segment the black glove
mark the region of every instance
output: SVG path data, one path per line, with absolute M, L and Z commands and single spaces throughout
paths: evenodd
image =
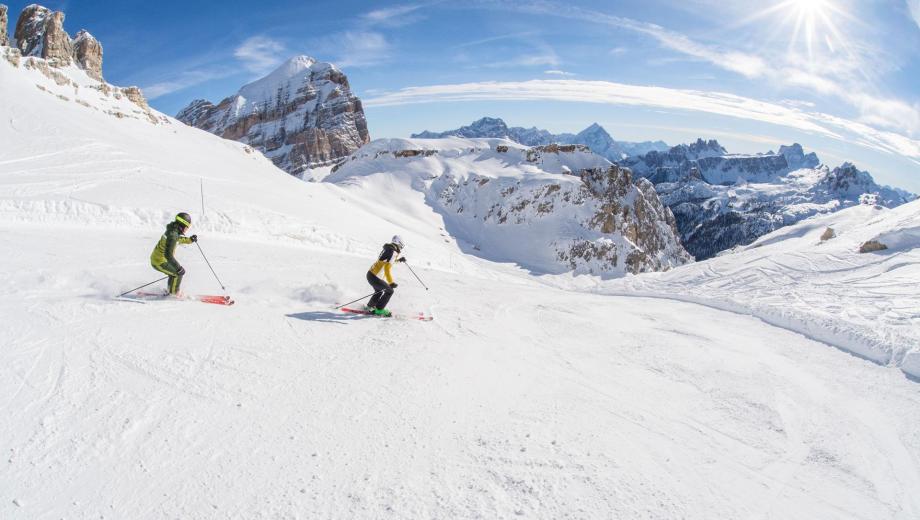
M 179 266 L 176 272 L 178 276 L 185 276 L 183 275 L 187 272 L 186 271 L 183 266 Z
M 197 242 L 198 238 L 197 239 L 197 235 L 192 235 L 193 236 L 189 237 L 191 241 L 192 242 Z
M 399 262 L 404 262 L 402 263 L 406 262 L 406 258 L 405 257 L 401 257 L 396 261 Z
M 395 283 L 391 283 L 389 287 L 391 288 L 389 289 L 394 289 L 398 287 L 398 284 L 394 282 Z

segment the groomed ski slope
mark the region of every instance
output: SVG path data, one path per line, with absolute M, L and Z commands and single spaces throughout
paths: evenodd
M 700 303 L 722 309 L 754 315 L 770 323 L 801 333 L 880 364 L 896 367 L 920 382 L 920 201 L 914 201 L 892 209 L 863 205 L 812 218 L 769 234 L 750 245 L 707 261 L 688 265 L 669 272 L 624 278 L 602 284 L 598 290 L 605 293 L 656 296 Z M 860 254 L 860 246 L 869 241 L 877 241 L 888 246 L 883 250 Z
M 894 369 L 879 366 L 753 318 L 684 302 L 590 294 L 553 288 L 520 270 L 463 255 L 422 199 L 401 198 L 398 211 L 386 204 L 388 196 L 293 180 L 244 147 L 186 127 L 115 118 L 52 98 L 0 62 L 0 246 L 5 253 L 0 278 L 0 445 L 0 518 L 904 518 L 920 516 L 920 388 Z M 111 295 L 157 277 L 146 260 L 165 223 L 178 210 L 192 211 L 201 246 L 238 303 L 231 308 L 188 302 L 131 303 L 112 300 Z M 432 290 L 424 291 L 400 265 L 394 312 L 431 311 L 436 320 L 426 323 L 349 316 L 330 310 L 332 303 L 369 292 L 363 276 L 380 245 L 396 231 L 409 242 L 408 258 Z M 220 292 L 195 247 L 177 253 L 189 272 L 184 288 L 191 293 Z M 206 212 L 199 214 L 201 178 Z

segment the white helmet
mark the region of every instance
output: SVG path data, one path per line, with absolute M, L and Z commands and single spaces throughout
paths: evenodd
M 402 238 L 398 235 L 394 235 L 391 241 L 391 243 L 395 245 L 401 250 L 405 248 L 405 243 Z

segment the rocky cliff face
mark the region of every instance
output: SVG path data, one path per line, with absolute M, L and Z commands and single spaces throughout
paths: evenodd
M 6 5 L 0 4 L 0 46 L 9 46 L 8 29 L 8 9 Z
M 642 178 L 635 182 L 630 171 L 612 164 L 581 145 L 548 145 L 528 148 L 505 139 L 447 139 L 377 140 L 354 154 L 325 180 L 356 189 L 369 177 L 385 177 L 387 184 L 402 183 L 424 194 L 426 202 L 444 218 L 445 228 L 465 251 L 491 260 L 516 263 L 539 274 L 571 272 L 607 276 L 666 270 L 693 260 L 679 243 L 672 213 L 658 198 L 653 185 Z
M 103 81 L 102 68 L 103 51 L 101 43 L 87 31 L 82 30 L 77 33 L 73 43 L 73 56 L 77 64 L 86 71 L 89 76 L 100 81 Z
M 819 164 L 819 158 L 813 153 L 806 154 L 799 144 L 780 147 L 779 151 L 753 155 L 728 154 L 718 142 L 699 140 L 692 144 L 675 146 L 666 152 L 652 152 L 640 157 L 623 160 L 620 164 L 632 169 L 635 174 L 653 182 L 663 202 L 673 211 L 683 246 L 700 261 L 737 246 L 749 244 L 763 235 L 816 214 L 831 212 L 860 203 L 861 197 L 868 193 L 880 205 L 893 207 L 913 199 L 911 194 L 876 184 L 869 174 L 848 163 L 832 170 Z
M 35 57 L 44 59 L 51 67 L 62 67 L 75 63 L 94 79 L 102 82 L 102 46 L 91 34 L 84 30 L 79 32 L 73 41 L 64 29 L 64 13 L 52 11 L 42 6 L 33 4 L 28 6 L 21 12 L 15 28 L 13 43 L 23 57 Z M 9 43 L 6 39 L 6 6 L 0 6 L 0 28 L 3 32 L 0 36 L 0 44 L 5 45 Z
M 434 132 L 426 131 L 412 135 L 412 138 L 443 138 L 453 136 L 471 138 L 503 138 L 528 146 L 537 146 L 555 143 L 562 144 L 580 144 L 588 146 L 595 153 L 612 161 L 618 161 L 628 157 L 643 154 L 653 150 L 667 150 L 667 145 L 661 141 L 634 142 L 616 141 L 596 122 L 577 134 L 564 133 L 555 135 L 545 130 L 536 128 L 510 127 L 500 118 L 484 117 L 467 126 L 443 132 Z
M 311 168 L 336 163 L 370 141 L 361 101 L 351 92 L 347 77 L 332 64 L 319 62 L 307 56 L 299 56 L 291 59 L 267 76 L 243 87 L 237 94 L 225 99 L 216 105 L 206 100 L 195 100 L 175 116 L 182 122 L 226 138 L 246 143 L 259 150 L 279 167 L 297 176 Z

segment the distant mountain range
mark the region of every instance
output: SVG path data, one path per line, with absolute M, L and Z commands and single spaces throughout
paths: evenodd
M 629 168 L 637 178 L 645 178 L 653 183 L 661 199 L 673 211 L 683 246 L 698 260 L 709 258 L 727 249 L 751 243 L 761 236 L 814 215 L 834 212 L 863 202 L 891 208 L 913 200 L 916 196 L 903 190 L 877 184 L 868 172 L 858 170 L 852 163 L 846 163 L 833 169 L 822 164 L 815 153 L 806 154 L 800 144 L 781 146 L 778 151 L 752 155 L 730 154 L 715 140 L 705 141 L 700 139 L 693 143 L 678 145 L 664 152 L 654 151 L 638 157 L 630 157 L 617 162 L 620 166 Z
M 662 141 L 630 142 L 614 140 L 604 128 L 596 122 L 577 134 L 564 133 L 560 134 L 553 134 L 546 130 L 536 128 L 510 127 L 500 118 L 483 117 L 467 126 L 442 132 L 424 131 L 416 134 L 412 134 L 411 138 L 441 138 L 453 136 L 471 138 L 505 138 L 526 146 L 540 146 L 554 143 L 563 144 L 582 144 L 588 146 L 593 152 L 606 158 L 612 162 L 616 162 L 626 158 L 645 154 L 652 151 L 667 151 L 670 147 Z

